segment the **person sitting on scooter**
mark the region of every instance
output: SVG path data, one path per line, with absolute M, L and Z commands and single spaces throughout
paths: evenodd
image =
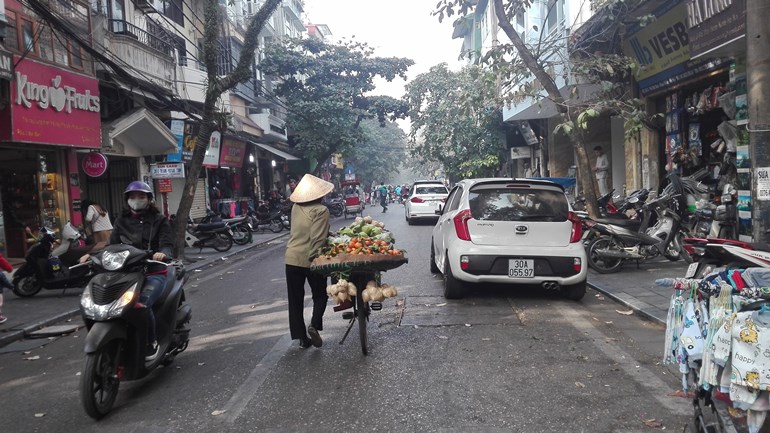
M 170 223 L 152 202 L 153 194 L 149 185 L 141 181 L 134 181 L 129 184 L 123 194 L 128 208 L 114 221 L 112 233 L 109 240 L 109 244 L 128 244 L 140 249 L 154 251 L 153 260 L 160 261 L 173 256 L 173 238 Z M 155 320 L 152 307 L 162 292 L 166 279 L 167 267 L 155 264 L 148 266 L 144 284 L 141 294 L 141 301 L 149 310 L 149 320 L 148 335 L 147 360 L 152 360 L 157 357 L 159 347 L 156 339 Z M 80 259 L 82 263 L 88 259 L 89 254 Z

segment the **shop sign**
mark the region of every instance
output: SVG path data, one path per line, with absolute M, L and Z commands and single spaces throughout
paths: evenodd
M 213 131 L 211 135 L 205 156 L 203 162 L 203 167 L 214 167 L 214 168 L 219 166 L 220 153 L 221 139 L 221 133 L 218 131 Z
M 770 200 L 770 168 L 763 167 L 756 169 L 756 176 L 757 180 L 756 189 L 756 194 L 757 200 L 764 201 Z
M 101 144 L 100 117 L 100 105 L 98 87 L 98 81 L 94 78 L 78 74 L 27 59 L 25 59 L 16 66 L 14 82 L 11 86 L 12 116 L 12 140 L 23 142 L 30 142 L 70 146 L 99 148 Z
M 687 4 L 670 0 L 653 13 L 657 19 L 643 27 L 636 25 L 628 29 L 628 36 L 624 43 L 624 50 L 627 55 L 635 59 L 641 67 L 636 78 L 640 81 L 665 71 L 670 68 L 690 60 L 689 36 L 687 30 Z
M 531 158 L 531 147 L 527 146 L 525 147 L 512 147 L 510 150 L 510 154 L 511 160 L 520 159 L 527 159 Z
M 156 163 L 150 165 L 150 174 L 153 179 L 164 179 L 181 178 L 185 178 L 185 172 L 183 163 L 179 162 L 180 163 Z
M 184 120 L 172 119 L 170 122 L 169 127 L 172 134 L 174 134 L 177 139 L 177 153 L 168 155 L 166 157 L 166 161 L 173 162 L 177 162 L 182 161 L 184 141 L 184 134 L 185 124 Z
M 13 58 L 11 54 L 7 52 L 0 50 L 0 79 L 11 80 L 13 79 Z
M 90 177 L 98 177 L 103 175 L 107 171 L 108 161 L 107 157 L 103 154 L 99 152 L 90 152 L 84 156 L 81 166 L 85 174 Z
M 156 180 L 157 186 L 157 192 L 160 193 L 168 193 L 173 192 L 173 188 L 172 181 L 171 179 L 158 179 Z
M 688 32 L 690 39 L 690 53 L 693 58 L 704 55 L 735 40 L 745 37 L 746 25 L 746 0 L 689 0 L 687 7 L 687 14 Z
M 220 161 L 220 167 L 242 168 L 245 157 L 246 142 L 231 138 L 224 138 L 222 145 Z

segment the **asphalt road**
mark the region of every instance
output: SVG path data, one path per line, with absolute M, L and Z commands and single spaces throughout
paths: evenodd
M 302 349 L 288 337 L 283 256 L 285 238 L 211 270 L 197 273 L 187 284 L 188 301 L 193 308 L 192 339 L 189 349 L 168 366 L 139 382 L 123 384 L 113 413 L 97 423 L 84 414 L 77 394 L 84 330 L 51 340 L 31 341 L 37 346 L 25 351 L 0 354 L 0 430 L 12 432 L 455 432 L 645 432 L 663 429 L 681 431 L 691 412 L 689 401 L 671 396 L 679 384 L 672 368 L 660 365 L 664 328 L 638 317 L 619 314 L 626 309 L 590 290 L 582 302 L 572 302 L 537 288 L 478 287 L 463 301 L 445 301 L 441 295 L 442 279 L 428 271 L 430 224 L 407 226 L 401 205 L 392 204 L 387 215 L 372 207 L 366 210 L 395 233 L 397 247 L 407 250 L 409 264 L 385 273 L 382 280 L 400 287 L 399 297 L 385 301 L 383 311 L 373 312 L 369 326 L 369 356 L 362 356 L 356 327 L 340 345 L 348 324 L 329 306 L 325 318 L 322 349 Z

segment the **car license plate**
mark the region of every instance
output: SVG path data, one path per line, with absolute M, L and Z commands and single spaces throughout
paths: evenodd
M 514 259 L 509 259 L 509 277 L 514 278 L 532 278 L 535 276 L 534 271 L 534 260 Z
M 694 262 L 689 265 L 685 274 L 684 278 L 692 278 L 694 277 L 698 267 L 698 263 Z

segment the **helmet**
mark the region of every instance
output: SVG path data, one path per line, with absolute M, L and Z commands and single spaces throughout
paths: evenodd
M 152 201 L 153 197 L 152 189 L 150 187 L 147 183 L 140 181 L 132 181 L 126 188 L 124 192 L 124 199 L 128 199 L 128 194 L 131 192 L 143 192 L 147 194 L 150 201 Z
M 56 233 L 51 229 L 47 227 L 41 227 L 39 231 L 39 233 L 41 241 L 52 242 L 56 239 Z

